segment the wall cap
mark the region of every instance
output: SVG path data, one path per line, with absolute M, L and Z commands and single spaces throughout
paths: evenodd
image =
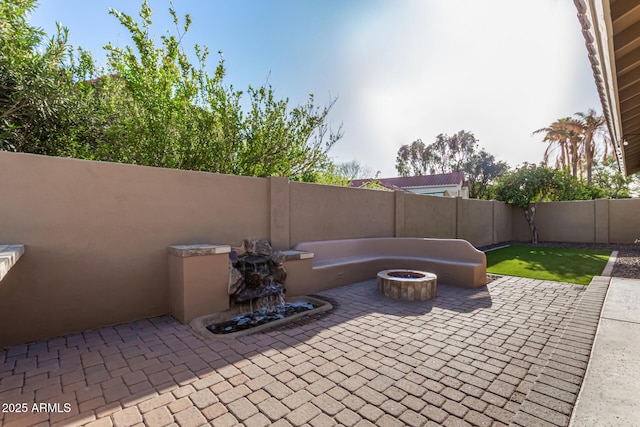
M 314 253 L 312 252 L 297 250 L 284 250 L 278 252 L 283 255 L 286 261 L 297 260 L 310 259 L 314 258 Z
M 203 244 L 193 244 L 189 245 L 173 245 L 168 247 L 168 252 L 173 255 L 181 257 L 186 257 L 206 255 L 219 254 L 229 253 L 231 250 L 231 246 L 227 245 Z

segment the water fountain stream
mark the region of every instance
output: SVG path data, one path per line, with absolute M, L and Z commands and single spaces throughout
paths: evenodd
M 286 289 L 284 283 L 287 274 L 284 268 L 284 257 L 278 252 L 272 250 L 270 243 L 266 240 L 251 240 L 245 239 L 240 246 L 232 248 L 229 261 L 229 291 L 231 307 L 239 307 L 244 314 L 224 322 L 208 326 L 209 331 L 216 333 L 229 333 L 249 328 L 316 308 L 313 304 L 305 302 L 286 303 L 285 298 Z

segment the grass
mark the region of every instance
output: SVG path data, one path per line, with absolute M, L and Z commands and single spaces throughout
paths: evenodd
M 511 246 L 504 248 L 486 252 L 487 266 L 487 273 L 573 283 L 587 285 L 589 284 L 593 276 L 601 274 L 607 262 L 610 255 L 609 251 L 566 248 L 559 248 L 524 246 Z

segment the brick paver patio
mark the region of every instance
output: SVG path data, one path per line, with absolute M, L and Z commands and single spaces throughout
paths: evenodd
M 485 288 L 470 290 L 440 286 L 436 300 L 425 302 L 404 302 L 385 299 L 376 294 L 375 280 L 320 293 L 337 304 L 332 312 L 267 332 L 230 340 L 206 340 L 168 316 L 166 316 L 0 350 L 0 426 L 60 425 L 121 426 L 207 425 L 220 426 L 354 425 L 404 426 L 508 426 L 554 350 L 586 287 L 581 286 L 509 277 L 492 282 Z M 15 413 L 17 408 L 8 404 L 26 404 L 26 413 Z M 36 410 L 45 402 L 56 404 Z

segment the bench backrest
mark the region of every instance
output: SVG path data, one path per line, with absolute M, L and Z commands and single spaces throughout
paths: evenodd
M 432 258 L 458 260 L 457 261 L 486 263 L 484 253 L 474 248 L 469 242 L 459 239 L 409 238 L 364 238 L 360 239 L 352 239 L 304 242 L 295 245 L 293 249 L 313 252 L 315 261 L 353 256 L 419 256 Z

